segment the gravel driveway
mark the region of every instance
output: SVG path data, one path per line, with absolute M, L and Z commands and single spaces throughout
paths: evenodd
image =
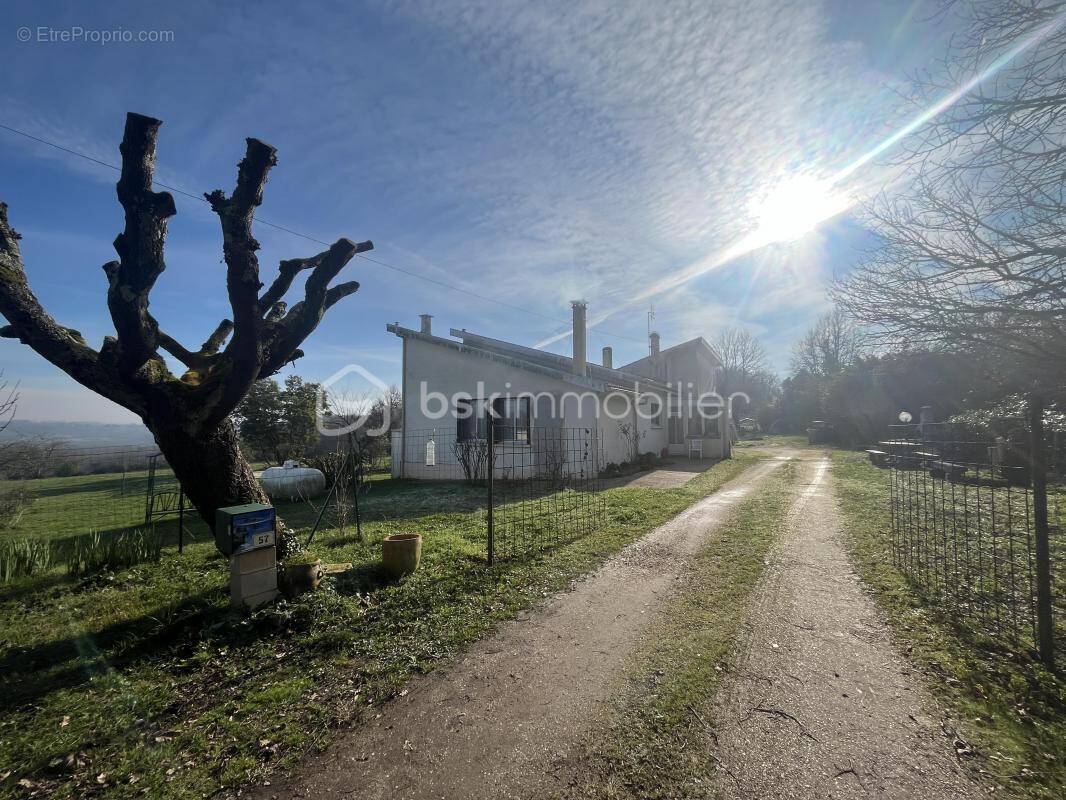
M 564 790 L 565 765 L 581 746 L 584 737 L 641 636 L 670 593 L 685 564 L 710 532 L 729 517 L 731 510 L 785 462 L 781 459 L 756 464 L 731 482 L 625 549 L 596 572 L 527 617 L 501 626 L 497 633 L 475 646 L 451 668 L 443 669 L 415 682 L 407 694 L 385 705 L 378 717 L 360 725 L 321 756 L 309 758 L 289 784 L 245 790 L 244 797 L 271 798 L 527 798 Z
M 792 510 L 784 539 L 777 545 L 753 605 L 736 669 L 722 688 L 713 717 L 720 749 L 714 754 L 721 773 L 719 791 L 726 798 L 904 798 L 911 800 L 978 797 L 981 793 L 957 765 L 949 724 L 923 689 L 918 676 L 894 648 L 872 600 L 865 595 L 842 546 L 840 517 L 828 481 L 829 460 L 821 458 L 801 463 L 801 495 Z

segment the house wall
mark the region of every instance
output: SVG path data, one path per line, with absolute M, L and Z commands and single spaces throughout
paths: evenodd
M 627 369 L 668 383 L 680 393 L 679 409 L 683 420 L 684 442 L 680 444 L 668 444 L 669 436 L 668 423 L 664 424 L 663 443 L 672 455 L 688 455 L 688 442 L 693 436 L 689 434 L 689 421 L 693 412 L 688 406 L 690 399 L 694 404 L 699 395 L 717 390 L 717 375 L 718 361 L 708 356 L 703 347 L 685 347 L 680 349 L 664 351 L 654 359 L 650 356 L 633 363 Z M 704 457 L 713 458 L 729 457 L 726 439 L 728 432 L 728 421 L 724 412 L 719 420 L 718 436 L 701 437 Z
M 429 479 L 461 479 L 465 476 L 455 454 L 456 420 L 450 403 L 456 395 L 483 398 L 496 394 L 520 395 L 530 393 L 538 399 L 532 406 L 533 445 L 551 449 L 549 428 L 594 430 L 600 442 L 604 464 L 628 460 L 627 444 L 618 433 L 619 421 L 596 411 L 603 395 L 560 380 L 469 351 L 462 351 L 412 337 L 404 338 L 405 355 L 404 436 L 393 438 L 393 472 L 398 476 Z M 531 449 L 529 444 L 501 443 L 496 445 L 512 451 L 498 459 L 497 475 L 506 467 L 511 478 L 527 477 L 543 465 L 544 453 L 523 453 L 521 448 Z M 634 420 L 643 435 L 639 451 L 659 453 L 666 446 L 665 414 L 661 428 L 631 412 L 626 418 Z M 623 398 L 611 396 L 605 400 L 614 414 L 628 407 Z M 431 417 L 441 406 L 439 395 L 447 397 L 449 413 L 439 420 Z M 428 409 L 422 406 L 423 382 L 428 393 L 435 393 Z M 434 465 L 426 465 L 426 446 L 432 440 Z M 660 403 L 666 408 L 667 398 L 657 393 Z M 575 434 L 568 430 L 563 438 L 572 438 Z

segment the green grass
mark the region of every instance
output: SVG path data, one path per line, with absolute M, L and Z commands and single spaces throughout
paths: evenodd
M 21 487 L 25 488 L 33 499 L 15 526 L 0 529 L 0 538 L 15 536 L 59 537 L 90 532 L 129 528 L 144 522 L 148 476 L 147 470 L 131 470 L 125 473 L 55 477 L 21 481 L 0 481 L 0 493 Z M 160 469 L 158 484 L 160 489 L 176 488 L 172 473 Z
M 148 472 L 131 470 L 127 472 L 47 478 L 25 481 L 0 481 L 0 494 L 15 487 L 25 487 L 33 499 L 15 525 L 0 527 L 0 585 L 14 577 L 67 566 L 77 570 L 86 544 L 96 541 L 113 546 L 137 536 L 136 530 L 144 528 Z M 279 512 L 287 523 L 298 528 L 311 526 L 316 514 L 318 501 L 277 504 Z M 177 546 L 179 529 L 177 514 L 157 517 L 152 527 L 162 546 Z M 209 541 L 212 537 L 210 529 L 193 510 L 187 509 L 184 520 L 186 542 Z M 168 468 L 157 472 L 156 492 L 176 491 L 175 479 Z M 369 476 L 371 491 L 391 482 L 387 474 L 375 472 Z
M 581 770 L 584 782 L 573 791 L 576 796 L 623 798 L 683 798 L 708 796 L 715 773 L 714 761 L 708 756 L 714 724 L 709 708 L 734 654 L 734 648 L 756 584 L 763 573 L 767 550 L 782 531 L 793 494 L 796 467 L 790 462 L 773 475 L 764 486 L 737 506 L 729 522 L 717 529 L 693 562 L 680 587 L 650 632 L 647 644 L 633 657 L 626 679 L 604 730 L 593 733 L 587 768 Z
M 398 692 L 413 675 L 432 670 L 490 631 L 496 623 L 542 601 L 646 531 L 722 485 L 755 461 L 750 454 L 719 464 L 681 488 L 664 490 L 621 488 L 608 491 L 606 522 L 589 536 L 532 557 L 485 566 L 483 489 L 382 480 L 362 501 L 365 541 L 334 531 L 321 531 L 314 549 L 329 562 L 353 562 L 352 571 L 327 580 L 321 591 L 247 615 L 228 611 L 227 564 L 203 538 L 179 555 L 169 549 L 159 562 L 74 581 L 57 572 L 0 586 L 0 658 L 5 690 L 0 701 L 0 797 L 165 797 L 196 798 L 257 781 L 329 742 L 337 729 Z M 399 584 L 385 582 L 377 569 L 380 538 L 401 531 L 420 531 L 424 537 L 422 569 Z M 314 510 L 303 506 L 285 510 L 286 521 L 298 528 L 309 526 Z
M 998 785 L 1003 796 L 1025 798 L 1060 798 L 1066 795 L 1066 682 L 1023 653 L 1012 652 L 987 640 L 980 641 L 952 624 L 951 616 L 923 603 L 892 564 L 889 533 L 891 529 L 886 473 L 871 466 L 862 454 L 835 452 L 832 475 L 847 521 L 847 540 L 854 562 L 892 625 L 902 649 L 925 674 L 932 689 L 947 703 L 959 725 L 959 734 L 972 748 L 965 763 Z

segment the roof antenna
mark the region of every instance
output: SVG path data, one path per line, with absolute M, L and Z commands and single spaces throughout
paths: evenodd
M 650 351 L 650 338 L 653 327 L 653 322 L 655 318 L 655 312 L 653 303 L 649 302 L 649 309 L 647 313 L 647 331 L 649 346 Z

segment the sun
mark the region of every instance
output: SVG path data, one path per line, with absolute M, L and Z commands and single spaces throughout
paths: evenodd
M 830 183 L 807 175 L 798 175 L 780 181 L 751 204 L 751 212 L 757 224 L 755 235 L 766 243 L 794 241 L 801 238 L 813 230 L 821 223 L 841 213 L 851 207 L 852 201 L 846 194 L 834 189 Z

